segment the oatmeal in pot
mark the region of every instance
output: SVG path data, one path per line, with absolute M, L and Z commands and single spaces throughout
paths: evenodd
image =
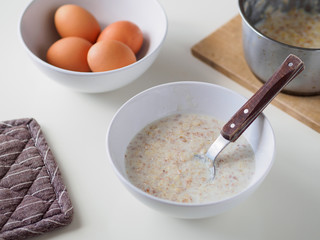
M 289 12 L 283 12 L 279 10 L 268 13 L 263 21 L 259 22 L 255 27 L 267 36 L 273 39 L 283 43 L 298 47 L 309 48 L 320 48 L 320 17 L 319 13 L 312 11 L 308 12 L 303 9 L 292 8 Z
M 192 203 L 201 203 L 221 200 L 229 197 L 245 189 L 248 185 L 254 173 L 255 169 L 254 153 L 250 145 L 242 135 L 235 143 L 230 143 L 220 154 L 216 160 L 216 175 L 213 181 L 210 178 L 210 163 L 204 163 L 193 156 L 196 154 L 204 154 L 220 133 L 223 123 L 210 116 L 189 113 L 172 115 L 156 121 L 147 126 L 136 135 L 127 148 L 125 159 L 126 163 L 126 169 L 129 180 L 136 186 L 146 192 L 157 197 L 177 202 Z

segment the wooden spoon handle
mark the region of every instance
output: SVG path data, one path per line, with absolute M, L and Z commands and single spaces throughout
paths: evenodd
M 265 84 L 243 105 L 224 126 L 220 134 L 226 139 L 232 142 L 236 140 L 258 116 L 264 109 L 284 87 L 301 72 L 304 68 L 304 64 L 297 56 L 290 54 L 281 65 L 279 68 Z

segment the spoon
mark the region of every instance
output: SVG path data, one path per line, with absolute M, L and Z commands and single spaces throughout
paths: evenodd
M 220 152 L 231 142 L 235 142 L 240 136 L 251 124 L 265 108 L 284 87 L 301 72 L 304 70 L 304 64 L 297 56 L 290 54 L 284 61 L 279 68 L 263 86 L 241 107 L 223 127 L 218 137 L 209 148 L 206 154 L 196 154 L 194 157 L 204 162 L 212 162 L 212 166 L 210 169 L 210 180 L 212 181 L 216 175 L 215 160 Z

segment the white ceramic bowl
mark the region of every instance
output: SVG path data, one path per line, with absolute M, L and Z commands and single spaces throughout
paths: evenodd
M 206 114 L 227 122 L 236 111 L 245 103 L 246 99 L 238 94 L 225 88 L 213 84 L 197 82 L 175 82 L 154 87 L 140 93 L 129 100 L 119 109 L 113 118 L 109 126 L 106 139 L 106 146 L 108 156 L 116 174 L 129 191 L 138 199 L 150 207 L 175 217 L 184 218 L 201 218 L 213 216 L 223 212 L 238 204 L 249 196 L 261 183 L 268 173 L 273 163 L 275 148 L 275 141 L 273 131 L 267 118 L 262 113 L 244 133 L 244 135 L 252 147 L 255 153 L 256 168 L 255 173 L 251 182 L 247 188 L 234 196 L 221 201 L 200 204 L 180 203 L 169 201 L 152 196 L 135 187 L 128 179 L 125 169 L 125 154 L 127 146 L 134 136 L 144 127 L 148 124 L 156 120 L 171 114 L 187 112 Z
M 20 35 L 23 45 L 33 61 L 43 72 L 57 82 L 72 89 L 77 91 L 90 93 L 105 92 L 117 89 L 126 85 L 138 78 L 149 68 L 156 58 L 165 39 L 167 32 L 167 19 L 164 10 L 156 0 L 74 0 L 33 0 L 27 7 L 23 13 L 20 20 Z M 90 72 L 86 73 L 66 70 L 48 64 L 45 60 L 47 50 L 52 43 L 56 41 L 59 37 L 54 25 L 53 17 L 56 9 L 60 6 L 67 3 L 76 4 L 85 8 L 95 16 L 99 23 L 102 29 L 111 23 L 120 20 L 128 20 L 138 24 L 144 35 L 144 42 L 142 48 L 138 54 L 136 63 L 130 65 L 122 68 L 110 71 L 94 73 Z

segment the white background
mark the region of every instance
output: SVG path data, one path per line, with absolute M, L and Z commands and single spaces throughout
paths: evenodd
M 268 106 L 264 112 L 269 119 L 274 129 L 277 149 L 274 165 L 262 186 L 245 202 L 233 209 L 217 217 L 201 220 L 184 220 L 171 218 L 148 208 L 131 196 L 117 179 L 107 159 L 105 147 L 105 136 L 108 125 L 115 112 L 126 100 L 145 89 L 163 83 L 175 81 L 203 81 L 218 84 L 232 89 L 249 98 L 252 93 L 192 56 L 190 49 L 195 44 L 239 13 L 237 0 L 218 1 L 208 0 L 159 0 L 167 14 L 169 25 L 168 34 L 161 53 L 150 69 L 132 84 L 114 92 L 99 94 L 86 94 L 74 92 L 59 85 L 46 77 L 34 66 L 24 50 L 18 36 L 18 22 L 23 9 L 30 1 L 18 1 L 0 0 L 0 121 L 26 117 L 33 117 L 39 122 L 59 165 L 74 205 L 74 220 L 69 226 L 44 235 L 36 239 L 113 239 L 168 239 L 222 239 L 255 239 L 320 239 L 320 180 L 320 134 L 290 116 L 272 105 Z

